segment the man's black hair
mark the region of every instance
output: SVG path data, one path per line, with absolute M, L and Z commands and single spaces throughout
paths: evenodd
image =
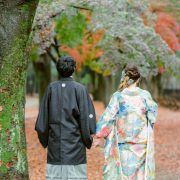
M 76 62 L 72 57 L 68 56 L 64 56 L 60 58 L 57 63 L 56 67 L 59 73 L 62 77 L 68 77 L 72 75 L 73 74 L 76 67 Z

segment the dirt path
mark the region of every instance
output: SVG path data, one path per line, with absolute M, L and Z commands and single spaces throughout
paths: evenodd
M 159 113 L 157 122 L 155 126 L 155 139 L 156 147 L 155 145 L 156 153 L 156 180 L 180 180 L 180 111 L 173 111 L 163 107 L 159 107 Z M 38 111 L 38 107 L 37 98 L 33 98 L 27 97 L 26 110 L 26 131 L 28 152 L 29 172 L 30 176 L 30 180 L 44 180 L 45 169 L 46 159 L 46 151 L 40 145 L 38 141 L 37 136 L 34 130 L 34 126 Z M 103 150 L 98 148 L 94 149 L 94 148 L 87 152 L 88 154 L 88 176 L 89 180 L 101 180 L 101 176 L 103 163 Z M 94 102 L 98 117 L 100 116 L 104 109 L 103 105 L 98 102 Z

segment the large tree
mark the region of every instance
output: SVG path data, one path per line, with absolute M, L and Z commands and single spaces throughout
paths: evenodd
M 166 0 L 164 1 L 160 0 L 158 1 L 152 1 L 151 7 L 151 11 L 155 13 L 157 17 L 156 19 L 155 26 L 155 31 L 166 41 L 169 46 L 175 53 L 179 51 L 180 51 L 180 2 L 175 1 L 177 0 L 170 1 L 172 0 Z
M 32 23 L 37 5 L 39 0 L 7 0 L 5 1 L 0 1 L 0 45 L 1 43 L 0 50 L 0 179 L 11 179 L 24 180 L 29 179 L 28 174 L 28 170 L 26 152 L 26 146 L 24 114 L 25 100 L 25 89 L 26 71 L 28 60 L 26 48 L 31 28 Z

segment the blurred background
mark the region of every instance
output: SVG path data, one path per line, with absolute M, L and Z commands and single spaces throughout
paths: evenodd
M 49 83 L 59 79 L 59 75 L 56 70 L 56 63 L 59 57 L 66 55 L 72 56 L 77 61 L 77 69 L 73 77 L 77 81 L 85 85 L 88 89 L 93 99 L 97 114 L 97 118 L 99 118 L 113 93 L 118 89 L 122 70 L 127 63 L 133 62 L 138 66 L 142 75 L 142 79 L 140 83 L 140 87 L 149 90 L 154 98 L 159 104 L 159 114 L 157 123 L 155 127 L 155 134 L 157 174 L 157 179 L 167 180 L 174 179 L 172 180 L 180 179 L 180 154 L 178 150 L 180 142 L 178 128 L 180 124 L 180 19 L 180 1 L 176 0 L 152 0 L 148 1 L 142 0 L 131 1 L 119 0 L 110 1 L 105 0 L 100 3 L 96 0 L 92 1 L 63 1 L 56 0 L 52 1 L 46 0 L 41 0 L 37 10 L 31 35 L 33 44 L 29 47 L 30 59 L 27 76 L 26 121 L 26 131 L 28 147 L 28 155 L 30 179 L 34 180 L 39 179 L 44 179 L 46 156 L 46 152 L 41 148 L 34 130 L 34 125 L 37 115 L 40 102 L 46 88 Z M 100 149 L 93 149 L 88 152 L 88 175 L 90 180 L 100 180 L 103 163 L 103 151 Z

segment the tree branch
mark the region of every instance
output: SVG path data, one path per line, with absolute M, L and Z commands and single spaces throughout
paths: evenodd
M 50 51 L 51 50 L 47 50 L 47 53 L 48 55 L 55 64 L 57 63 L 57 59 L 54 57 Z
M 74 8 L 83 10 L 92 11 L 92 9 L 84 7 L 73 5 L 71 6 Z
M 57 16 L 62 14 L 64 10 L 61 11 L 56 13 L 54 13 L 49 17 L 53 18 Z
M 58 57 L 61 57 L 59 49 L 59 46 L 58 41 L 56 37 L 54 37 L 54 42 L 56 43 L 52 45 L 57 53 Z

